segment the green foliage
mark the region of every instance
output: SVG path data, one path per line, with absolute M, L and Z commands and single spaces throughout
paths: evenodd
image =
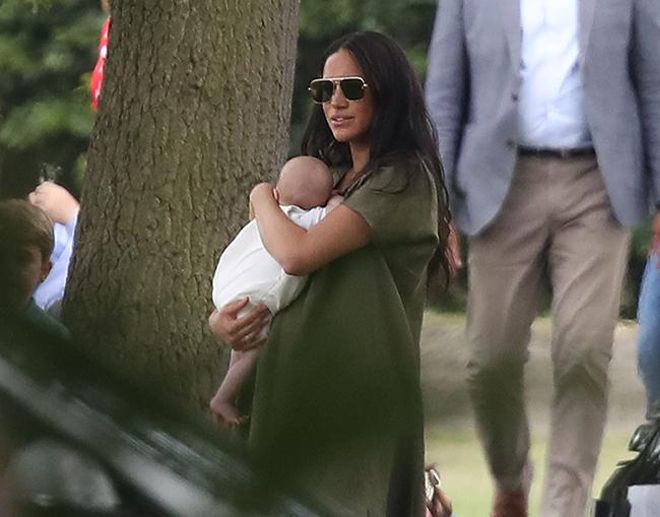
M 99 30 L 104 17 L 97 3 L 86 0 L 6 0 L 0 4 L 0 167 L 2 196 L 22 195 L 32 187 L 43 169 L 62 170 L 59 180 L 75 191 L 77 186 L 75 164 L 81 161 L 80 155 L 85 152 L 95 116 L 90 108 L 87 87 L 90 72 L 95 62 Z

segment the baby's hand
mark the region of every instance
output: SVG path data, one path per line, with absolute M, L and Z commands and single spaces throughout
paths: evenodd
M 344 198 L 343 196 L 337 193 L 337 191 L 333 191 L 333 195 L 330 198 L 326 204 L 326 214 L 338 206 L 343 202 Z

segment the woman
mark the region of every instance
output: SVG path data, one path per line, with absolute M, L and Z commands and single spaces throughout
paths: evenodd
M 335 188 L 344 195 L 344 202 L 311 230 L 304 230 L 289 221 L 279 209 L 270 184 L 258 184 L 249 197 L 265 247 L 290 275 L 311 275 L 301 296 L 275 318 L 259 362 L 251 422 L 250 442 L 258 459 L 277 479 L 298 482 L 329 497 L 335 515 L 423 515 L 423 427 L 419 375 L 419 342 L 428 270 L 447 265 L 445 253 L 449 219 L 437 147 L 417 79 L 401 48 L 389 38 L 375 32 L 349 34 L 331 45 L 324 56 L 321 80 L 311 81 L 310 91 L 316 104 L 301 145 L 303 153 L 319 158 L 335 169 Z M 259 332 L 269 315 L 263 308 L 239 320 L 236 315 L 246 302 L 228 305 L 209 318 L 214 334 L 238 350 L 260 345 Z

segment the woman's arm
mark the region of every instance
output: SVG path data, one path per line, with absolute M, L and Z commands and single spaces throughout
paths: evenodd
M 264 246 L 289 275 L 306 275 L 320 268 L 331 261 L 352 251 L 365 246 L 370 242 L 371 228 L 361 215 L 344 205 L 337 206 L 318 224 L 306 230 L 293 223 L 280 209 L 273 192 L 273 187 L 267 183 L 262 183 L 254 187 L 250 195 L 250 200 Z

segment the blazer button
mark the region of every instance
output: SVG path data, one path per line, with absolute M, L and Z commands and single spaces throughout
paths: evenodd
M 512 93 L 511 98 L 514 102 L 517 102 L 519 99 L 519 97 L 517 93 Z
M 517 146 L 516 142 L 512 139 L 508 139 L 506 142 L 506 144 L 507 148 L 511 149 L 515 149 Z

